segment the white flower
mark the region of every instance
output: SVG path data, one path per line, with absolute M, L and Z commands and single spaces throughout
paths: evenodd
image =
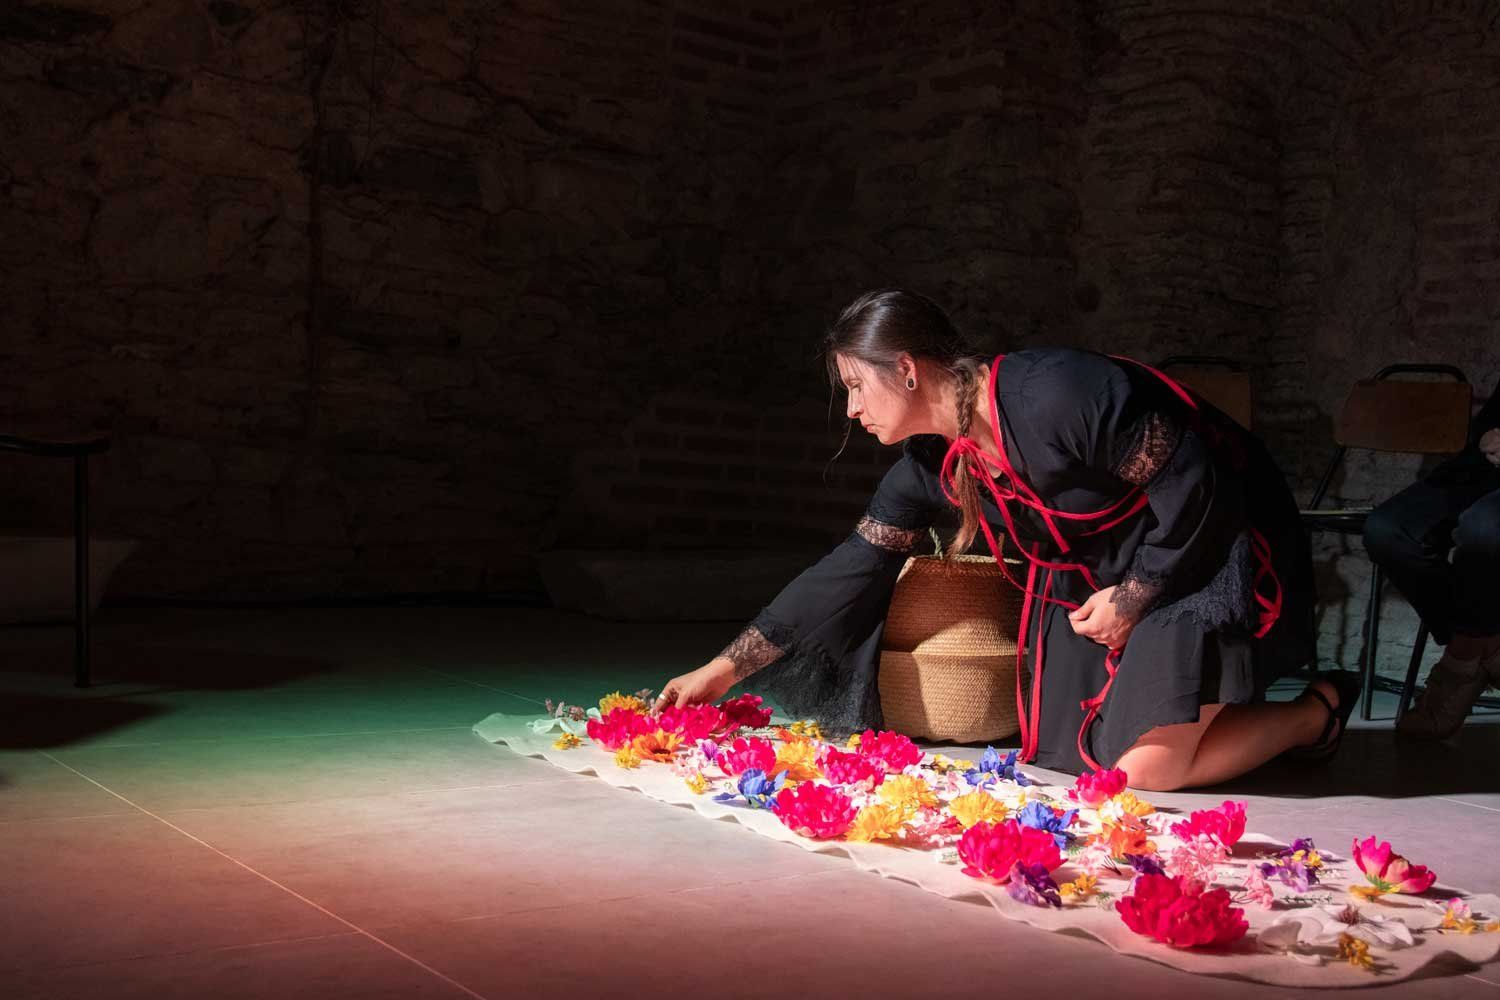
M 1289 913 L 1279 918 L 1257 936 L 1262 947 L 1296 954 L 1302 949 L 1336 945 L 1342 934 L 1364 941 L 1372 948 L 1392 950 L 1413 946 L 1414 940 L 1411 929 L 1402 919 L 1368 914 L 1351 905 L 1324 905 Z

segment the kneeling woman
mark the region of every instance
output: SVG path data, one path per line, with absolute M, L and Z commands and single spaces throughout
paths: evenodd
M 887 290 L 864 295 L 845 309 L 825 339 L 829 373 L 848 393 L 847 415 L 887 444 L 904 441 L 903 456 L 887 473 L 850 538 L 787 586 L 719 657 L 665 684 L 659 706 L 715 700 L 749 676 L 788 713 L 845 731 L 881 726 L 877 673 L 881 630 L 898 572 L 934 520 L 956 505 L 963 515 L 951 552 L 964 552 L 980 532 L 994 552 L 1003 530 L 1008 554 L 1027 564 L 1014 581 L 1028 592 L 1022 627 L 1028 679 L 1022 710 L 1022 758 L 1059 771 L 1123 767 L 1136 788 L 1166 790 L 1227 781 L 1288 750 L 1316 760 L 1335 752 L 1358 691 L 1357 674 L 1326 673 L 1291 703 L 1265 703 L 1267 685 L 1314 656 L 1311 564 L 1295 504 L 1281 474 L 1256 437 L 1167 377 L 1135 362 L 1065 349 L 1024 350 L 989 360 L 966 351 L 943 310 L 915 292 Z

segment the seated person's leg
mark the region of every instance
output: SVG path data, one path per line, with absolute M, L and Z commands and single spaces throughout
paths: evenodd
M 1500 620 L 1496 613 L 1496 575 L 1500 570 L 1496 539 L 1500 536 L 1500 500 L 1495 499 L 1493 468 L 1477 455 L 1464 455 L 1424 482 L 1405 491 L 1375 513 L 1380 514 L 1393 504 L 1399 515 L 1401 499 L 1416 490 L 1429 517 L 1429 541 L 1436 541 L 1442 532 L 1450 532 L 1455 546 L 1451 564 L 1445 550 L 1442 569 L 1426 563 L 1413 592 L 1397 570 L 1387 570 L 1430 627 L 1436 640 L 1448 647 L 1430 672 L 1421 701 L 1402 718 L 1400 733 L 1422 738 L 1445 738 L 1458 730 L 1490 678 L 1490 664 L 1500 676 Z M 1378 523 L 1376 544 L 1367 543 L 1373 558 L 1385 565 L 1390 537 L 1379 537 L 1379 532 L 1391 533 L 1391 523 Z M 1422 589 L 1428 582 L 1441 579 L 1443 590 Z M 1413 520 L 1406 527 L 1417 527 L 1421 522 Z
M 1452 556 L 1455 596 L 1452 624 L 1454 633 L 1450 648 L 1462 647 L 1456 651 L 1478 659 L 1485 669 L 1491 684 L 1500 686 L 1500 487 L 1476 501 L 1461 514 L 1454 535 L 1455 546 Z

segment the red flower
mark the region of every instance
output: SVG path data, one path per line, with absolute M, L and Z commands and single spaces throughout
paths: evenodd
M 1068 791 L 1069 798 L 1084 805 L 1096 808 L 1126 789 L 1128 779 L 1125 771 L 1116 768 L 1078 775 L 1074 788 Z
M 769 724 L 772 714 L 772 710 L 760 707 L 763 700 L 759 695 L 745 694 L 722 703 L 718 707 L 725 717 L 725 723 L 718 734 L 727 734 L 735 732 L 742 728 L 762 728 Z
M 654 732 L 657 728 L 656 721 L 629 708 L 614 708 L 600 719 L 589 719 L 585 727 L 589 737 L 610 751 L 616 751 L 633 740 L 637 736 Z
M 757 769 L 769 775 L 776 765 L 776 751 L 774 745 L 767 740 L 756 738 L 738 738 L 730 745 L 721 749 L 716 762 L 727 776 L 734 777 L 750 769 Z
M 1185 841 L 1197 836 L 1207 836 L 1217 840 L 1226 847 L 1232 847 L 1244 835 L 1246 823 L 1246 803 L 1227 800 L 1215 809 L 1194 811 L 1188 820 L 1174 824 L 1170 829 L 1173 835 Z
M 725 725 L 724 712 L 716 706 L 704 704 L 690 706 L 666 708 L 654 721 L 653 728 L 659 728 L 669 733 L 675 733 L 689 743 L 695 743 L 701 739 L 709 738 L 712 734 L 723 729 Z
M 816 839 L 834 839 L 840 837 L 849 830 L 857 814 L 850 798 L 831 786 L 817 784 L 813 782 L 805 782 L 794 787 L 782 788 L 775 800 L 775 812 L 787 827 L 800 835 Z
M 1138 876 L 1129 895 L 1123 896 L 1115 905 L 1123 921 L 1135 932 L 1178 948 L 1211 947 L 1226 945 L 1243 937 L 1249 927 L 1243 910 L 1230 905 L 1230 895 L 1226 889 L 1215 889 L 1205 892 L 1201 883 L 1179 877 L 1152 874 Z
M 857 751 L 862 756 L 880 762 L 887 772 L 899 772 L 908 766 L 921 763 L 923 752 L 906 736 L 890 731 L 883 731 L 877 734 L 872 730 L 866 730 L 861 736 Z
M 1023 825 L 1014 820 L 1006 820 L 998 823 L 980 822 L 969 828 L 958 843 L 958 855 L 965 864 L 964 872 L 972 877 L 988 878 L 1003 884 L 1009 877 L 1012 868 L 1018 861 L 1028 865 L 1041 864 L 1049 873 L 1062 865 L 1063 860 L 1052 834 Z

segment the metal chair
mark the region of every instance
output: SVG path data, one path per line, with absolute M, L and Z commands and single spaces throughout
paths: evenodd
M 88 458 L 109 450 L 110 440 L 106 437 L 51 441 L 0 435 L 0 450 L 48 458 L 71 458 L 74 468 L 75 626 L 75 685 L 82 688 L 90 686 L 90 646 Z
M 1174 377 L 1248 430 L 1251 426 L 1253 403 L 1252 389 L 1249 377 L 1240 363 L 1228 357 L 1213 355 L 1174 355 L 1161 360 L 1155 367 L 1164 371 L 1170 368 L 1178 369 Z
M 1335 425 L 1335 450 L 1302 517 L 1308 530 L 1362 536 L 1366 519 L 1374 507 L 1323 509 L 1321 505 L 1335 476 L 1350 449 L 1435 455 L 1458 453 L 1466 445 L 1473 390 L 1460 368 L 1444 364 L 1394 364 L 1381 369 L 1373 378 L 1356 382 L 1346 398 Z M 1385 575 L 1379 564 L 1373 564 L 1365 621 L 1364 683 L 1361 718 L 1370 720 L 1375 688 L 1401 692 L 1400 714 L 1411 696 L 1411 683 L 1400 687 L 1375 675 L 1379 638 L 1380 601 Z M 1407 673 L 1412 684 L 1425 646 L 1427 628 L 1422 625 Z M 1399 374 L 1426 374 L 1447 376 L 1452 381 L 1440 382 L 1391 379 Z

